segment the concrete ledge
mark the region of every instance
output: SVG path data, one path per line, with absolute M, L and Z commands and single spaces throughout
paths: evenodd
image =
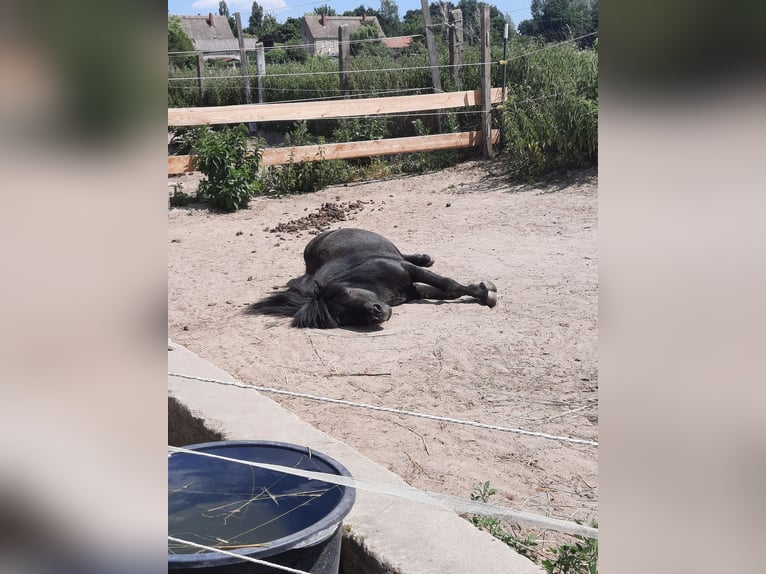
M 470 573 L 493 574 L 541 574 L 543 570 L 490 535 L 479 530 L 456 514 L 398 498 L 357 490 L 356 503 L 344 522 L 344 537 L 341 558 L 341 572 L 348 574 L 465 574 Z M 355 478 L 406 486 L 402 479 L 345 444 L 312 427 L 270 399 L 255 391 L 172 377 L 168 377 L 169 393 L 204 420 L 209 427 L 222 432 L 231 440 L 269 440 L 295 443 L 326 453 L 346 466 Z M 228 374 L 179 345 L 169 342 L 168 369 L 172 372 L 224 380 L 236 380 Z

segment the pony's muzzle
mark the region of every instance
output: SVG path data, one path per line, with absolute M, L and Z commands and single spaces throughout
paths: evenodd
M 392 314 L 392 309 L 389 305 L 382 303 L 373 303 L 372 308 L 373 317 L 376 323 L 381 323 L 389 320 Z

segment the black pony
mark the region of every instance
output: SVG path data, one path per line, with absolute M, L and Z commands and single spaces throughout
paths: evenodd
M 346 228 L 322 233 L 310 241 L 304 250 L 305 274 L 288 282 L 286 290 L 274 293 L 248 307 L 250 313 L 293 317 L 292 327 L 330 328 L 354 325 L 361 326 L 378 324 L 388 320 L 392 313 L 391 307 L 416 299 L 456 299 L 465 295 L 473 297 L 489 307 L 494 307 L 497 301 L 496 287 L 489 281 L 465 286 L 451 279 L 437 275 L 424 268 L 433 265 L 433 259 L 426 254 L 403 255 L 390 241 L 375 233 L 359 229 Z

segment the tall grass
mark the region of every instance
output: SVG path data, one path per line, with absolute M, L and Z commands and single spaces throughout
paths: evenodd
M 560 45 L 511 61 L 509 68 L 509 89 L 507 102 L 501 106 L 501 124 L 504 149 L 512 176 L 517 178 L 537 176 L 564 168 L 578 168 L 596 165 L 598 148 L 598 66 L 597 53 L 593 50 L 580 50 L 571 45 Z
M 310 56 L 304 63 L 292 62 L 271 65 L 267 69 L 267 74 L 263 80 L 264 92 L 264 101 L 269 102 L 316 99 L 339 96 L 338 61 L 332 58 L 317 56 Z M 251 79 L 251 86 L 255 85 Z
M 240 70 L 226 69 L 207 69 L 204 73 L 204 95 L 200 97 L 196 69 L 188 69 L 176 70 L 169 76 L 168 87 L 168 107 L 196 107 L 230 105 L 235 105 L 245 103 L 242 78 Z

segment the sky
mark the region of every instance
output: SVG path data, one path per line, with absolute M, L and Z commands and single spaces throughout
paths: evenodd
M 257 0 L 260 6 L 275 16 L 279 22 L 283 22 L 288 16 L 299 17 L 308 12 L 312 12 L 315 7 L 326 4 L 334 8 L 337 13 L 341 14 L 345 11 L 352 10 L 362 4 L 377 10 L 380 6 L 380 0 Z M 211 12 L 218 14 L 219 0 L 168 0 L 168 9 L 170 15 L 206 15 Z M 488 1 L 504 13 L 509 13 L 516 27 L 523 20 L 531 18 L 530 7 L 531 0 L 498 0 L 494 2 Z M 246 27 L 254 0 L 226 0 L 230 14 L 240 11 L 244 27 Z M 402 18 L 407 11 L 421 8 L 421 0 L 396 0 L 399 10 L 399 17 Z

